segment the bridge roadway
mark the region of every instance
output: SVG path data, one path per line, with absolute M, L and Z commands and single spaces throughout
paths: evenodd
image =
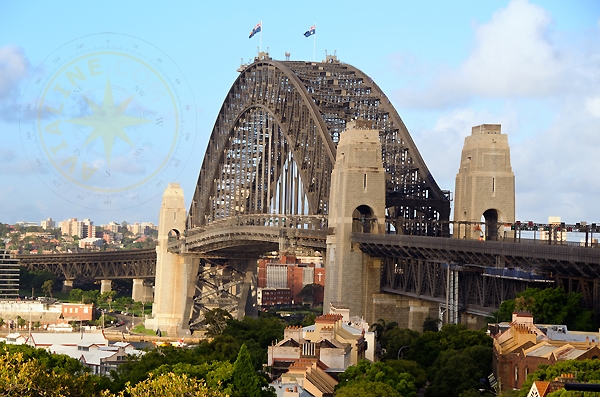
M 525 239 L 520 242 L 502 241 L 480 241 L 404 235 L 353 233 L 351 239 L 362 251 L 374 257 L 384 258 L 382 272 L 382 291 L 440 302 L 445 301 L 448 270 L 460 272 L 462 307 L 469 307 L 476 312 L 489 312 L 496 309 L 502 300 L 508 299 L 529 286 L 551 283 L 564 286 L 567 291 L 581 292 L 587 305 L 600 312 L 600 248 L 563 245 L 550 245 L 539 240 L 534 244 Z M 310 247 L 324 252 L 326 248 L 327 223 L 322 217 L 243 216 L 212 223 L 201 229 L 191 229 L 177 240 L 169 241 L 169 251 L 219 261 L 256 258 L 262 253 L 298 246 Z M 122 251 L 49 255 L 19 255 L 21 264 L 32 270 L 39 269 L 51 271 L 60 279 L 74 280 L 127 279 L 153 279 L 155 275 L 156 250 Z
M 110 251 L 96 252 L 74 253 L 38 255 L 17 255 L 21 265 L 30 270 L 43 270 L 51 272 L 56 275 L 57 279 L 88 281 L 109 279 L 154 279 L 156 267 L 156 249 L 140 250 Z
M 284 250 L 288 247 L 302 246 L 322 251 L 326 251 L 327 220 L 325 216 L 244 215 L 213 222 L 204 227 L 188 230 L 185 237 L 178 240 L 170 240 L 168 248 L 169 252 L 197 256 L 207 259 L 257 259 L 266 252 Z
M 489 313 L 497 309 L 502 301 L 514 298 L 516 294 L 530 287 L 562 286 L 566 291 L 581 293 L 586 307 L 600 313 L 600 248 L 563 245 L 550 245 L 543 241 L 522 240 L 518 242 L 496 241 L 483 241 L 399 235 L 382 235 L 355 233 L 350 236 L 361 250 L 371 256 L 383 258 L 381 290 L 385 292 L 409 296 L 445 304 L 448 298 L 447 291 L 454 278 L 456 284 L 454 288 L 456 292 L 455 298 L 460 309 L 475 314 Z

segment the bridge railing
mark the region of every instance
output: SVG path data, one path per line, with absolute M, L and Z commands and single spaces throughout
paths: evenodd
M 600 235 L 600 228 L 595 224 L 580 223 L 572 225 L 562 223 L 558 224 L 541 224 L 530 222 L 523 223 L 519 222 L 506 224 L 500 222 L 496 223 L 457 221 L 386 220 L 386 225 L 390 225 L 394 222 L 396 226 L 402 228 L 402 233 L 395 232 L 391 227 L 387 227 L 388 233 L 430 237 L 452 237 L 456 232 L 460 235 L 466 235 L 465 231 L 474 231 L 481 236 L 479 240 L 486 240 L 539 245 L 558 245 L 562 246 L 599 248 L 598 239 Z M 573 241 L 573 236 L 579 237 L 580 241 Z
M 185 236 L 190 236 L 210 230 L 227 227 L 240 226 L 256 226 L 299 229 L 306 230 L 319 230 L 326 231 L 328 226 L 327 221 L 327 217 L 322 215 L 293 215 L 271 214 L 256 214 L 252 215 L 245 215 L 233 216 L 221 219 L 214 220 L 202 227 L 197 229 L 188 230 Z

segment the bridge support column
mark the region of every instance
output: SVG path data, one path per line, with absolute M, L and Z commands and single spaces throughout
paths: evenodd
M 63 281 L 62 292 L 65 293 L 69 293 L 73 288 L 73 280 L 65 280 Z
M 153 295 L 152 286 L 148 286 L 144 284 L 144 279 L 133 279 L 132 295 L 132 299 L 137 302 L 149 302 L 153 300 Z
M 241 322 L 245 316 L 248 316 L 256 318 L 258 317 L 257 294 L 257 264 L 255 260 L 252 260 L 247 263 L 245 275 L 241 293 L 240 302 L 238 307 L 237 318 Z
M 351 234 L 356 233 L 364 233 L 381 234 L 385 232 L 385 171 L 382 164 L 382 149 L 379 137 L 379 131 L 368 129 L 370 124 L 364 121 L 347 122 L 347 130 L 341 134 L 337 150 L 336 160 L 331 178 L 328 225 L 331 231 L 327 238 L 327 252 L 325 264 L 327 271 L 325 290 L 324 311 L 329 312 L 331 304 L 340 304 L 349 308 L 350 316 L 363 316 L 368 322 L 373 323 L 373 295 L 379 292 L 380 283 L 379 264 L 351 243 Z
M 191 259 L 185 260 L 184 257 L 167 251 L 169 240 L 169 236 L 171 232 L 178 236 L 184 232 L 186 216 L 183 191 L 178 183 L 170 183 L 164 193 L 159 218 L 158 244 L 156 248 L 157 256 L 153 311 L 152 318 L 146 319 L 145 327 L 157 330 L 172 336 L 177 336 L 183 334 L 189 334 L 189 307 L 188 290 L 191 283 L 190 277 L 196 279 L 198 262 Z M 194 263 L 196 271 L 193 271 Z
M 108 292 L 110 292 L 112 287 L 112 280 L 101 280 L 101 284 L 100 293 L 102 294 Z
M 485 124 L 471 128 L 473 133 L 465 138 L 460 167 L 456 177 L 454 215 L 454 221 L 466 223 L 455 227 L 453 234 L 454 238 L 469 239 L 478 239 L 483 236 L 490 240 L 496 240 L 504 238 L 512 238 L 514 234 L 504 235 L 504 223 L 515 223 L 515 189 L 514 174 L 511 167 L 510 152 L 507 135 L 501 133 L 501 126 L 494 124 Z M 480 225 L 483 216 L 485 223 Z
M 413 300 L 409 301 L 408 324 L 408 328 L 412 330 L 422 331 L 423 329 L 424 320 L 430 315 L 430 308 L 431 304 L 428 302 Z

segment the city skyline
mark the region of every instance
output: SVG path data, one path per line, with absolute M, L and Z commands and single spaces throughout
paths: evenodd
M 327 52 L 365 72 L 381 87 L 403 119 L 429 169 L 442 189 L 453 190 L 464 138 L 475 124 L 499 123 L 508 136 L 516 182 L 516 219 L 545 222 L 549 216 L 559 216 L 567 223 L 600 221 L 600 210 L 593 199 L 600 193 L 598 179 L 600 164 L 593 161 L 600 147 L 596 126 L 600 117 L 600 57 L 600 5 L 593 1 L 574 2 L 513 0 L 509 1 L 415 4 L 370 3 L 368 19 L 356 12 L 365 7 L 359 2 L 334 3 L 304 2 L 299 9 L 273 2 L 256 2 L 251 9 L 242 2 L 227 5 L 182 3 L 167 8 L 142 2 L 89 4 L 72 9 L 67 2 L 55 4 L 37 3 L 33 8 L 14 3 L 0 5 L 0 21 L 4 28 L 0 34 L 0 129 L 6 142 L 0 150 L 0 174 L 4 185 L 0 195 L 0 222 L 10 223 L 48 219 L 91 218 L 98 224 L 140 220 L 157 223 L 161 194 L 141 191 L 143 203 L 116 212 L 76 206 L 46 186 L 51 182 L 33 171 L 24 145 L 19 116 L 22 99 L 39 65 L 48 65 L 50 54 L 77 38 L 111 32 L 141 39 L 166 54 L 188 82 L 196 107 L 195 140 L 175 181 L 183 186 L 188 209 L 209 137 L 224 97 L 235 79 L 241 58 L 245 64 L 252 60 L 260 46 L 275 59 L 284 59 L 285 52 L 291 52 L 291 60 L 312 60 L 315 47 L 317 60 L 323 60 Z M 105 83 L 90 91 L 88 102 L 98 105 L 114 95 L 114 107 L 129 97 L 113 89 Z M 136 162 L 116 164 L 123 178 L 135 178 L 144 172 Z M 128 151 L 125 133 L 116 134 L 110 150 L 116 153 Z M 96 140 L 96 151 L 107 138 L 79 125 L 73 130 Z M 248 39 L 248 32 L 262 20 L 260 36 Z M 307 38 L 303 34 L 316 23 L 316 37 Z M 109 76 L 114 85 L 118 81 L 114 73 Z

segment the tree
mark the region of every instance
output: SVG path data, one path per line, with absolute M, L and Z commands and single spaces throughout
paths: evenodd
M 360 381 L 357 381 L 340 388 L 336 391 L 335 396 L 338 397 L 354 397 L 358 396 L 365 397 L 404 397 L 397 392 L 394 388 L 387 384 L 382 382 L 375 382 L 364 380 Z
M 134 385 L 128 383 L 123 391 L 119 392 L 118 396 L 145 397 L 161 396 L 168 397 L 226 397 L 222 391 L 208 387 L 205 382 L 189 377 L 185 374 L 179 375 L 172 373 L 168 373 L 155 376 L 152 374 L 146 379 Z M 106 391 L 102 396 L 107 397 L 116 396 Z
M 265 379 L 258 376 L 255 372 L 250 355 L 245 344 L 242 344 L 236 360 L 233 366 L 231 390 L 231 397 L 260 397 L 275 396 L 275 390 L 269 387 Z
M 476 345 L 459 350 L 448 349 L 441 352 L 430 370 L 430 384 L 426 392 L 426 396 L 440 396 L 457 397 L 462 393 L 470 389 L 479 389 L 484 386 L 478 382 L 482 378 L 486 378 L 492 371 L 492 348 L 488 346 Z
M 18 327 L 24 327 L 26 323 L 26 320 L 19 316 L 17 316 L 17 323 Z
M 549 324 L 565 324 L 570 330 L 583 330 L 590 331 L 598 328 L 593 312 L 581 306 L 582 294 L 572 292 L 567 294 L 562 287 L 542 289 L 529 288 L 518 294 L 514 300 L 507 300 L 502 303 L 498 312 L 494 314 L 498 321 L 512 321 L 512 312 L 516 310 L 527 310 L 531 312 L 536 323 Z
M 81 302 L 83 297 L 83 293 L 84 291 L 78 288 L 73 288 L 69 293 L 69 299 L 70 301 Z
M 423 326 L 423 331 L 430 331 L 437 332 L 439 329 L 439 325 L 442 321 L 438 318 L 433 318 L 429 316 L 427 316 L 424 321 Z
M 312 283 L 313 284 L 308 284 L 303 287 L 301 291 L 297 294 L 297 298 L 301 300 L 303 304 L 308 303 L 312 307 L 314 306 L 317 296 L 322 296 L 323 291 L 324 287 L 320 284 Z
M 361 360 L 357 365 L 348 367 L 343 373 L 338 376 L 339 383 L 336 387 L 336 391 L 354 383 L 359 381 L 380 382 L 388 385 L 394 389 L 398 394 L 404 397 L 412 397 L 416 396 L 416 387 L 414 383 L 414 377 L 408 373 L 401 373 L 397 372 L 386 363 L 382 362 L 373 363 L 368 360 Z
M 220 308 L 214 308 L 216 309 L 209 310 L 204 313 L 205 323 L 208 329 L 206 334 L 211 337 L 217 336 L 222 334 L 227 326 L 227 321 L 232 319 L 231 315 L 226 311 Z
M 523 384 L 521 388 L 520 396 L 525 397 L 530 389 L 533 382 L 538 380 L 545 381 L 550 381 L 564 374 L 575 374 L 577 382 L 586 383 L 600 383 L 600 360 L 596 359 L 590 359 L 586 360 L 573 360 L 559 361 L 552 365 L 540 365 L 536 371 L 529 375 L 527 379 Z M 568 392 L 574 394 L 561 394 L 561 396 L 578 396 L 583 395 L 576 392 Z
M 50 295 L 51 298 L 52 296 L 52 291 L 54 284 L 54 280 L 50 279 L 48 280 L 46 280 L 42 285 L 42 290 L 45 294 Z
M 113 300 L 117 293 L 116 291 L 112 290 L 111 290 L 101 294 L 98 300 L 100 302 L 107 302 L 109 307 L 109 310 L 112 310 L 111 304 Z

